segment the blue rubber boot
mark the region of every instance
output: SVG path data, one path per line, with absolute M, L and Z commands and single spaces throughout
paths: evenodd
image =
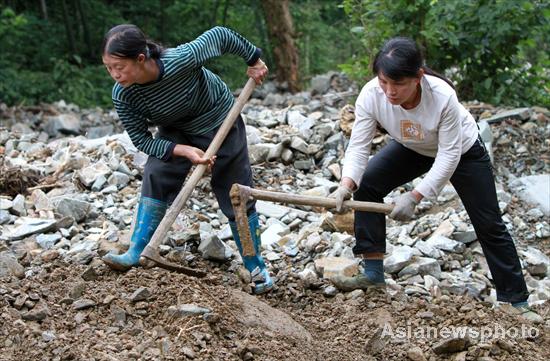
M 167 207 L 166 203 L 158 200 L 146 197 L 141 197 L 138 206 L 134 229 L 129 248 L 126 253 L 119 255 L 109 253 L 102 258 L 105 263 L 114 270 L 125 271 L 132 267 L 138 266 L 141 253 L 149 242 L 165 214 Z
M 342 276 L 333 278 L 332 281 L 337 288 L 343 291 L 351 291 L 357 289 L 380 288 L 385 287 L 385 283 L 383 265 L 383 259 L 364 259 L 361 263 L 363 269 L 362 272 L 355 276 L 351 277 Z
M 253 213 L 248 216 L 249 222 L 249 227 L 255 250 L 255 256 L 243 256 L 243 250 L 236 223 L 232 221 L 229 222 L 233 236 L 243 260 L 245 268 L 250 272 L 253 285 L 253 294 L 261 294 L 267 292 L 273 288 L 273 282 L 270 276 L 262 256 L 261 255 L 259 222 L 257 213 Z

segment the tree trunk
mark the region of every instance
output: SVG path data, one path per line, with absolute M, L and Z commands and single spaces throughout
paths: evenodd
M 63 17 L 68 41 L 69 45 L 69 49 L 72 54 L 76 54 L 76 46 L 75 39 L 72 26 L 69 18 L 69 14 L 66 2 L 66 0 L 62 0 L 61 3 L 62 3 Z
M 40 0 L 41 9 L 41 13 L 43 20 L 48 20 L 48 16 L 46 0 Z
M 161 44 L 165 43 L 166 37 L 166 29 L 165 25 L 166 21 L 166 10 L 165 12 L 166 5 L 166 1 L 164 0 L 159 0 L 159 24 L 158 22 L 159 30 L 159 40 Z
M 81 0 L 76 0 L 76 3 L 77 9 L 80 15 L 81 25 L 82 23 L 84 42 L 85 40 L 87 51 L 87 57 L 91 60 L 93 59 L 94 55 L 94 49 L 93 49 L 88 26 L 87 19 L 84 13 L 82 5 Z
M 217 18 L 217 13 L 220 2 L 220 0 L 215 0 L 214 5 L 213 3 L 212 19 L 210 23 L 212 28 L 213 27 L 216 26 Z
M 289 0 L 263 0 L 262 4 L 270 38 L 270 41 L 273 46 L 273 53 L 275 61 L 276 71 L 276 79 L 280 82 L 287 82 L 289 91 L 296 92 L 300 90 L 298 72 L 298 66 L 299 58 L 297 49 L 294 42 L 294 35 L 293 23 L 289 8 Z
M 259 35 L 261 40 L 260 42 L 262 50 L 262 57 L 266 63 L 270 64 L 274 64 L 273 57 L 271 51 L 270 41 L 268 36 L 264 18 L 262 12 L 261 3 L 255 0 L 250 0 L 250 5 L 253 9 L 255 20 L 256 29 Z
M 226 27 L 228 15 L 228 10 L 230 2 L 230 0 L 226 0 L 225 3 L 223 13 L 223 18 L 222 25 Z

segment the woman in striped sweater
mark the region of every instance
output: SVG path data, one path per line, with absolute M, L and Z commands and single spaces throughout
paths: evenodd
M 215 74 L 203 66 L 209 59 L 229 53 L 239 56 L 248 64 L 247 75 L 260 84 L 267 73 L 267 68 L 260 58 L 261 50 L 237 33 L 227 28 L 217 27 L 207 31 L 193 41 L 171 48 L 164 48 L 148 40 L 142 31 L 135 25 L 125 24 L 116 26 L 107 32 L 104 39 L 102 56 L 103 62 L 112 78 L 116 81 L 112 93 L 113 103 L 120 119 L 135 146 L 149 156 L 145 167 L 135 229 L 132 235 L 130 248 L 122 255 L 107 254 L 102 260 L 112 268 L 118 270 L 126 270 L 139 264 L 139 257 L 165 214 L 168 205 L 175 199 L 190 169 L 193 164 L 208 164 L 212 170 L 211 185 L 223 213 L 228 217 L 235 240 L 242 255 L 242 249 L 229 196 L 230 187 L 234 183 L 252 186 L 252 176 L 247 147 L 245 125 L 240 116 L 215 157 L 208 159 L 203 155 L 235 101 L 227 85 Z M 251 272 L 255 293 L 262 293 L 271 289 L 273 284 L 260 253 L 259 225 L 254 202 L 250 201 L 248 205 L 248 215 L 256 249 L 256 257 L 243 257 L 244 266 Z M 158 127 L 158 136 L 154 137 L 149 130 L 150 125 Z

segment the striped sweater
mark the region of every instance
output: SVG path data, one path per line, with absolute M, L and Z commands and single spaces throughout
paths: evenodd
M 170 158 L 176 144 L 168 140 L 153 137 L 149 129 L 150 125 L 170 127 L 191 135 L 203 134 L 219 126 L 235 102 L 227 85 L 216 75 L 203 66 L 209 59 L 227 53 L 235 54 L 243 58 L 248 65 L 253 65 L 259 58 L 262 51 L 236 32 L 223 27 L 216 27 L 207 31 L 193 41 L 173 48 L 165 49 L 157 63 L 160 69 L 159 80 L 145 84 L 134 84 L 126 88 L 117 83 L 113 87 L 112 97 L 114 106 L 123 125 L 135 146 L 144 153 L 166 161 Z

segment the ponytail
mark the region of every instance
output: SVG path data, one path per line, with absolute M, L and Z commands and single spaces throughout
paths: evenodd
M 164 49 L 161 45 L 157 43 L 150 40 L 146 40 L 147 53 L 147 57 L 150 58 L 155 59 L 159 59 Z
M 429 75 L 434 76 L 443 80 L 448 84 L 455 90 L 457 89 L 455 87 L 451 80 L 449 80 L 449 79 L 428 67 L 424 65 L 420 68 L 422 68 L 425 74 Z

